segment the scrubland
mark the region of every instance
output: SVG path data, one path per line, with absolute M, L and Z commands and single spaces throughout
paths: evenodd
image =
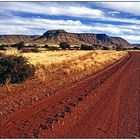
M 29 62 L 35 66 L 37 70 L 36 73 L 36 77 L 40 79 L 38 80 L 49 80 L 48 83 L 50 83 L 51 82 L 49 78 L 53 77 L 55 79 L 56 77 L 60 77 L 60 79 L 64 76 L 68 78 L 72 77 L 74 74 L 76 79 L 79 79 L 87 75 L 89 75 L 103 69 L 107 66 L 113 63 L 121 58 L 127 54 L 126 52 L 122 51 L 77 51 L 59 51 L 57 52 L 47 52 L 36 54 L 38 53 L 30 53 L 28 54 L 26 53 L 22 55 L 28 58 Z M 50 77 L 50 73 L 51 74 L 51 77 Z M 70 77 L 68 76 L 71 75 Z
M 35 101 L 54 94 L 58 91 L 71 85 L 75 83 L 75 82 L 85 78 L 97 72 L 102 70 L 106 67 L 117 61 L 126 55 L 127 55 L 127 52 L 123 51 L 105 51 L 101 50 L 95 51 L 76 51 L 78 50 L 70 51 L 48 51 L 37 53 L 21 53 L 15 50 L 11 51 L 6 51 L 3 53 L 7 54 L 22 55 L 27 58 L 29 62 L 35 66 L 36 70 L 35 77 L 23 83 L 15 84 L 9 84 L 2 87 L 0 87 L 0 111 L 1 115 L 6 114 L 15 110 L 20 107 L 28 105 Z

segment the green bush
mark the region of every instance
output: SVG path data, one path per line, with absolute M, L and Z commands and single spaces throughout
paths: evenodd
M 33 65 L 29 64 L 28 60 L 25 57 L 21 56 L 7 55 L 9 56 L 4 56 L 0 57 L 0 84 L 13 83 L 18 83 L 26 81 L 27 79 L 33 76 L 34 76 L 35 72 L 35 69 Z

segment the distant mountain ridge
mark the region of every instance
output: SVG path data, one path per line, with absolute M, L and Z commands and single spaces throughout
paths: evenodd
M 134 46 L 139 47 L 140 47 L 140 44 L 133 44 Z
M 48 44 L 58 44 L 63 41 L 70 43 L 72 45 L 88 44 L 93 45 L 101 44 L 102 45 L 110 45 L 115 46 L 120 45 L 124 47 L 132 47 L 133 45 L 127 42 L 127 41 L 120 37 L 111 37 L 105 34 L 100 34 L 84 33 L 69 33 L 63 30 L 50 30 L 46 32 L 41 36 L 41 37 L 36 40 L 36 43 L 43 43 L 41 42 Z
M 119 45 L 123 47 L 130 48 L 128 47 L 133 47 L 133 45 L 127 42 L 127 41 L 120 37 L 112 37 L 105 34 L 101 34 L 83 33 L 70 33 L 63 30 L 49 30 L 42 35 L 43 36 L 36 35 L 32 36 L 26 35 L 1 35 L 0 38 L 0 44 L 9 44 L 16 43 L 22 41 L 26 43 L 33 44 L 42 45 L 46 44 L 51 45 L 57 45 L 61 42 L 67 42 L 72 45 L 78 45 L 82 44 L 93 45 L 98 45 L 111 46 L 115 47 Z
M 29 42 L 30 42 L 39 37 L 41 36 L 35 35 L 31 35 L 33 36 L 27 35 L 0 35 L 0 44 L 12 44 L 17 43 L 22 41 L 26 43 Z

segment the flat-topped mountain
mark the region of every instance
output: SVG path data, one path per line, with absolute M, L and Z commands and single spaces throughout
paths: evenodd
M 132 45 L 122 38 L 120 37 L 111 37 L 105 34 L 100 34 L 84 33 L 69 33 L 63 30 L 50 30 L 46 32 L 43 35 L 34 42 L 38 43 L 53 44 L 59 44 L 59 43 L 64 41 L 70 43 L 72 45 L 88 44 L 93 45 L 98 45 L 96 44 L 105 45 L 110 45 L 115 46 L 119 45 L 125 47 L 132 47 Z
M 120 46 L 124 47 L 128 47 L 128 48 L 133 46 L 133 45 L 127 42 L 127 41 L 120 37 L 112 37 L 105 34 L 101 34 L 83 33 L 70 33 L 63 30 L 49 30 L 46 32 L 41 36 L 36 36 L 38 35 L 33 36 L 25 35 L 1 35 L 0 38 L 0 44 L 11 44 L 16 43 L 22 41 L 26 43 L 32 44 L 43 45 L 47 44 L 50 45 L 57 45 L 61 42 L 67 42 L 72 45 L 79 45 L 83 44 L 92 45 L 112 46 L 113 47 Z
M 43 34 L 40 38 L 36 39 L 35 43 L 36 41 L 37 45 L 38 43 L 41 44 L 45 44 L 52 45 L 59 44 L 61 42 L 67 42 L 71 44 L 71 45 L 75 45 L 86 44 L 86 42 L 79 40 L 74 36 L 73 37 L 72 33 L 69 33 L 63 30 L 49 30 Z

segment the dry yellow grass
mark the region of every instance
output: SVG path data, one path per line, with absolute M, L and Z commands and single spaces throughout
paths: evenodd
M 27 57 L 32 64 L 36 65 L 37 70 L 36 77 L 40 80 L 46 81 L 50 82 L 50 80 L 55 82 L 57 81 L 60 85 L 61 78 L 62 80 L 64 76 L 68 81 L 70 77 L 77 78 L 75 79 L 80 79 L 84 77 L 85 76 L 90 75 L 98 71 L 103 69 L 107 66 L 113 63 L 123 57 L 127 54 L 127 52 L 121 51 L 61 51 L 59 52 L 46 52 L 38 54 L 22 54 L 26 57 Z M 66 77 L 67 75 L 67 79 Z
M 127 54 L 127 52 L 123 51 L 105 51 L 101 50 L 93 51 L 76 51 L 78 50 L 72 51 L 49 51 L 37 53 L 20 53 L 16 50 L 15 50 L 6 51 L 5 54 L 9 54 L 22 55 L 27 58 L 31 64 L 35 65 L 37 70 L 36 73 L 36 78 L 37 78 L 42 81 L 46 81 L 50 75 L 55 78 L 52 79 L 59 79 L 58 76 L 61 77 L 64 75 L 67 76 L 75 75 L 76 74 L 79 79 L 84 72 L 84 75 L 89 75 L 103 69 L 107 66 L 113 63 L 121 58 Z

